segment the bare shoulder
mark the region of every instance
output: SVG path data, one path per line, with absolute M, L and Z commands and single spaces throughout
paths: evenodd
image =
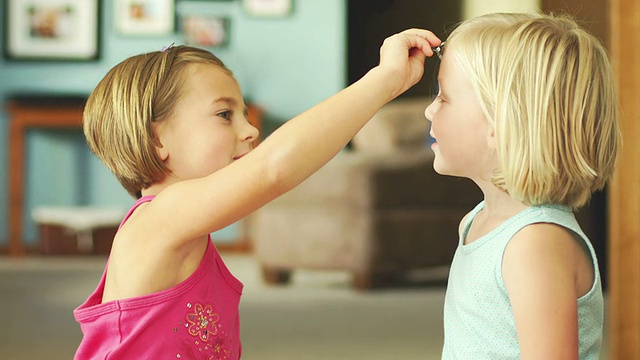
M 578 299 L 590 290 L 594 281 L 594 272 L 590 257 L 585 250 L 582 240 L 570 230 L 558 225 L 546 223 L 536 223 L 525 227 L 513 236 L 506 248 L 503 257 L 502 274 L 514 317 L 521 353 L 533 358 L 578 359 Z
M 193 190 L 198 182 L 193 179 L 172 184 L 164 188 L 156 194 L 153 200 L 139 205 L 123 225 L 118 235 L 125 242 L 129 239 L 133 239 L 137 246 L 147 247 L 153 243 L 153 248 L 144 251 L 153 251 L 158 250 L 165 251 L 169 249 L 178 250 L 190 245 L 191 241 L 208 233 L 201 225 L 195 214 L 202 213 L 205 201 L 198 201 L 198 197 Z M 150 239 L 150 241 L 139 241 L 142 239 Z M 215 204 L 210 206 L 215 208 Z
M 207 241 L 196 241 L 177 247 L 169 240 L 157 237 L 160 232 L 151 230 L 163 227 L 160 225 L 151 226 L 148 217 L 148 212 L 154 210 L 150 203 L 146 203 L 137 208 L 117 233 L 111 250 L 104 293 L 104 301 L 127 298 L 145 295 L 167 289 L 183 281 L 196 270 L 207 248 Z
M 194 241 L 187 242 L 179 241 L 178 236 L 180 232 L 175 230 L 177 226 L 172 222 L 160 216 L 161 214 L 166 217 L 173 212 L 166 207 L 165 199 L 157 198 L 150 202 L 144 203 L 138 206 L 120 228 L 114 239 L 111 255 L 113 259 L 129 259 L 134 262 L 141 257 L 145 259 L 171 259 L 184 257 L 184 254 L 189 254 Z M 191 240 L 197 240 L 201 238 Z
M 137 247 L 144 244 L 144 241 L 133 241 L 137 238 L 144 237 L 144 228 L 154 228 L 145 222 L 145 216 L 149 207 L 150 209 L 150 201 L 137 206 L 123 223 L 115 236 L 112 252 L 116 251 L 120 248 L 125 248 L 129 251 L 135 251 Z
M 575 245 L 579 243 L 574 234 L 568 229 L 559 225 L 550 223 L 536 223 L 524 227 L 513 236 L 507 247 L 506 253 L 512 253 L 516 256 L 522 252 L 529 256 L 533 256 L 542 255 L 547 256 L 564 252 L 570 252 L 575 249 Z
M 584 294 L 591 286 L 593 279 L 593 268 L 590 254 L 583 241 L 572 231 L 559 225 L 548 223 L 537 223 L 526 226 L 513 236 L 506 248 L 504 253 L 502 271 L 507 288 L 511 287 L 537 285 L 544 287 L 567 286 L 575 290 L 577 297 Z

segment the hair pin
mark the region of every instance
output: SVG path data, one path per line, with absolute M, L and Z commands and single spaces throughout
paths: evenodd
M 160 51 L 161 52 L 163 53 L 166 52 L 170 51 L 173 47 L 175 43 L 176 42 L 172 42 L 170 45 L 162 47 Z
M 445 44 L 445 41 L 443 41 L 439 46 L 433 47 L 431 48 L 433 52 L 437 55 L 439 59 L 442 59 L 443 53 L 443 48 Z

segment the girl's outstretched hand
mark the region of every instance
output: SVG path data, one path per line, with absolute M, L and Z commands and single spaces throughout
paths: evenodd
M 424 63 L 427 56 L 433 56 L 434 53 L 432 48 L 441 44 L 441 40 L 430 31 L 421 29 L 409 29 L 386 38 L 380 50 L 380 63 L 378 68 L 390 71 L 398 81 L 394 97 L 400 95 L 414 85 L 422 78 L 424 71 Z

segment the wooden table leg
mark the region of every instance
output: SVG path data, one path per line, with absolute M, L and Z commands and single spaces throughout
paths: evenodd
M 9 219 L 8 223 L 9 235 L 9 254 L 12 256 L 24 256 L 23 235 L 22 227 L 23 223 L 24 199 L 24 149 L 25 145 L 24 128 L 21 119 L 14 118 L 10 123 L 9 146 L 9 150 L 10 154 L 9 159 L 9 207 L 8 211 Z

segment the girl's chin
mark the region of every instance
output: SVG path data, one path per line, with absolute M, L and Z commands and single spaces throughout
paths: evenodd
M 448 176 L 452 176 L 452 173 L 445 168 L 447 167 L 443 167 L 441 163 L 440 163 L 438 159 L 438 156 L 437 153 L 434 159 L 433 167 L 434 171 L 440 175 Z

